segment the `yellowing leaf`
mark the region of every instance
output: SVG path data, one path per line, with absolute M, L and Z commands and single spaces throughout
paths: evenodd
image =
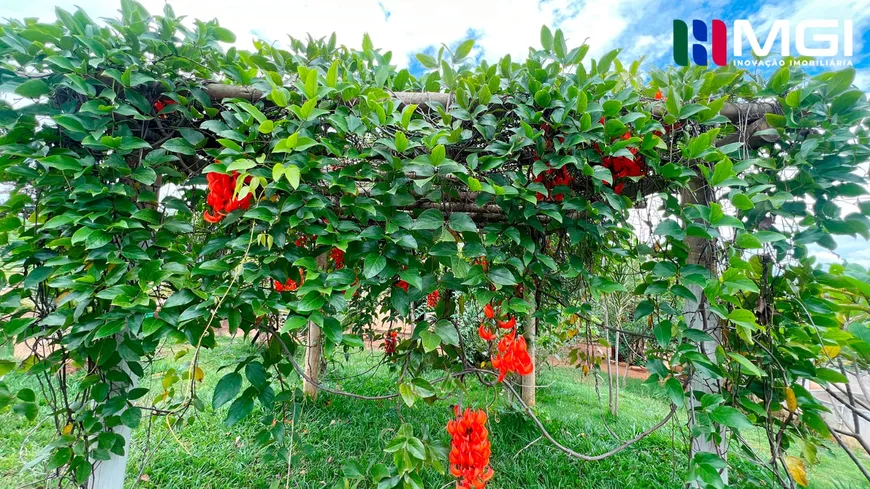
M 70 292 L 69 291 L 65 291 L 59 295 L 58 296 L 55 300 L 55 305 L 60 304 L 60 303 L 64 298 L 70 294 Z
M 802 487 L 808 487 L 808 480 L 805 466 L 803 460 L 794 456 L 786 456 L 785 461 L 786 467 L 789 473 L 794 480 L 796 484 Z
M 822 349 L 825 356 L 830 359 L 834 359 L 840 354 L 841 348 L 839 345 L 825 345 Z
M 789 386 L 785 390 L 785 398 L 787 409 L 791 412 L 795 412 L 797 408 L 797 403 L 796 396 L 793 390 Z
M 73 424 L 71 423 L 67 423 L 62 429 L 62 435 L 68 435 L 72 432 L 73 426 Z
M 194 378 L 197 382 L 201 382 L 204 378 L 204 372 L 200 367 L 196 367 L 194 371 Z
M 276 163 L 273 167 L 272 171 L 272 175 L 273 181 L 278 181 L 284 176 L 285 172 L 285 166 L 281 163 Z
M 292 188 L 295 190 L 297 189 L 300 183 L 300 168 L 296 166 L 291 164 L 285 170 L 285 175 Z

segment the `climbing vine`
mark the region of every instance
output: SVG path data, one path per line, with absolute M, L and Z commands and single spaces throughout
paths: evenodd
M 799 484 L 803 461 L 784 452 L 801 441 L 806 448 L 832 443 L 824 407 L 803 387 L 808 380 L 827 387 L 846 381 L 843 370 L 870 360 L 866 309 L 870 278 L 860 266 L 817 268 L 809 247 L 836 248 L 835 235 L 870 236 L 866 192 L 867 97 L 854 86 L 854 69 L 810 75 L 788 64 L 766 79 L 733 66 L 642 71 L 638 62 L 624 64 L 617 49 L 590 61 L 587 45 L 569 49 L 562 32 L 542 28 L 541 45 L 522 60 L 473 61 L 473 40 L 416 57 L 426 70 L 416 77 L 365 36 L 360 50 L 337 44 L 336 38 L 292 40 L 286 48 L 257 40 L 250 51 L 229 47 L 236 37 L 216 21 L 183 22 L 168 5 L 156 16 L 132 0 L 121 0 L 120 17 L 99 25 L 84 12 L 58 10 L 56 23 L 8 20 L 0 31 L 0 176 L 15 188 L 0 209 L 0 325 L 3 342 L 28 345 L 28 359 L 0 363 L 3 374 L 16 369 L 41 379 L 42 393 L 0 385 L 0 404 L 33 419 L 39 394 L 50 406 L 58 436 L 43 454 L 59 485 L 86 485 L 95 465 L 129 449 L 119 427 L 136 428 L 145 416 L 163 416 L 175 424 L 208 404 L 196 391 L 202 377 L 221 375 L 210 406 L 227 409 L 228 426 L 261 408 L 263 431 L 258 438 L 277 459 L 287 459 L 287 415 L 296 412 L 298 384 L 334 394 L 399 402 L 410 408 L 419 401 L 461 404 L 462 385 L 475 381 L 506 392 L 563 456 L 595 461 L 626 449 L 686 408 L 694 450 L 687 478 L 701 486 L 722 487 L 727 458 L 724 441 L 745 447 L 740 432 L 756 425 L 769 434 L 771 452 L 760 458 L 783 487 Z M 569 319 L 579 329 L 617 327 L 601 321 L 594 303 L 616 292 L 638 297 L 633 319 L 647 321 L 654 341 L 645 353 L 652 378 L 672 402 L 669 416 L 604 454 L 583 454 L 559 443 L 533 412 L 535 337 Z M 419 469 L 449 473 L 479 489 L 493 476 L 483 407 L 457 406 L 449 453 L 436 437 L 414 437 L 412 414 L 386 449 L 396 463 L 375 476 L 377 487 L 419 487 Z M 326 358 L 359 352 L 370 339 L 383 339 L 384 361 L 394 366 L 394 386 L 378 396 L 335 389 L 296 358 L 317 347 Z M 259 352 L 220 372 L 204 372 L 197 362 L 199 349 L 213 347 L 219 322 L 263 340 Z M 197 352 L 150 390 L 138 384 L 162 343 L 189 344 Z M 490 345 L 484 366 L 468 360 L 455 318 L 475 313 L 479 336 Z M 410 337 L 371 329 L 383 317 L 413 325 Z M 617 276 L 622 265 L 638 268 L 637 288 L 629 291 Z M 639 209 L 647 208 L 655 217 L 638 226 Z M 70 369 L 82 371 L 73 390 Z

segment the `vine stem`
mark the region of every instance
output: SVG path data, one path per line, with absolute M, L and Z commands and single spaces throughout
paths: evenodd
M 543 435 L 541 435 L 536 438 L 530 442 L 522 448 L 513 456 L 513 460 L 515 460 L 519 456 L 521 452 L 527 449 L 542 439 L 543 439 Z
M 548 431 L 541 421 L 534 413 L 530 406 L 524 402 L 521 396 L 509 382 L 503 382 L 504 387 L 512 394 L 522 407 L 528 417 L 532 419 L 544 438 L 561 451 L 574 458 L 587 461 L 600 461 L 616 454 L 626 449 L 650 435 L 665 425 L 676 414 L 677 406 L 672 403 L 668 414 L 660 421 L 652 427 L 618 446 L 604 453 L 597 455 L 589 455 L 578 452 L 558 442 Z M 272 328 L 271 332 L 277 339 L 288 358 L 295 371 L 317 388 L 333 394 L 365 400 L 384 400 L 398 397 L 398 393 L 375 396 L 370 396 L 329 388 L 311 380 L 300 367 L 277 331 Z M 469 373 L 482 374 L 498 377 L 496 372 L 480 368 L 469 368 L 461 371 L 452 373 L 432 383 L 437 383 L 452 377 L 460 377 Z
M 541 421 L 534 413 L 530 406 L 525 403 L 510 383 L 504 382 L 503 384 L 511 393 L 523 408 L 526 413 L 533 421 L 537 426 L 543 437 L 547 439 L 552 445 L 566 454 L 574 458 L 587 461 L 600 461 L 616 454 L 626 449 L 645 438 L 662 427 L 673 417 L 678 407 L 672 403 L 669 413 L 660 421 L 652 427 L 618 446 L 604 453 L 597 455 L 587 455 L 576 451 L 559 443 L 547 430 Z M 493 376 L 497 376 L 496 372 L 484 369 L 473 369 L 477 372 Z
M 318 389 L 334 394 L 364 400 L 384 400 L 393 399 L 399 396 L 398 392 L 386 395 L 370 396 L 364 395 L 331 388 L 325 386 L 305 373 L 301 368 L 278 331 L 273 328 L 269 327 L 269 332 L 276 338 L 295 371 L 306 381 Z
M 195 387 L 196 379 L 195 372 L 204 337 L 209 330 L 219 309 L 241 272 L 233 275 L 229 285 L 223 295 L 221 296 L 213 309 L 207 324 L 199 338 L 194 352 L 194 356 L 189 370 L 190 386 L 185 399 L 179 407 L 173 410 L 160 412 L 160 414 L 170 415 L 179 414 L 179 412 L 182 417 L 189 407 L 195 394 Z M 168 431 L 187 454 L 189 455 L 190 453 L 175 432 L 167 418 L 166 423 Z M 249 255 L 249 251 L 253 241 L 255 226 L 252 225 L 248 243 L 240 263 L 242 265 Z M 147 464 L 150 457 L 146 457 L 142 465 L 143 470 Z M 139 479 L 137 478 L 134 487 L 138 485 Z
M 188 392 L 189 398 L 185 400 L 185 404 L 189 404 L 195 395 L 196 376 L 195 371 L 197 367 L 203 339 L 209 331 L 220 307 L 226 298 L 236 281 L 242 272 L 234 273 L 230 282 L 226 289 L 213 308 L 207 324 L 203 331 L 198 339 L 189 371 L 190 384 L 190 388 Z M 239 267 L 243 266 L 248 257 L 253 241 L 255 227 L 252 223 L 248 242 L 244 253 L 239 263 Z

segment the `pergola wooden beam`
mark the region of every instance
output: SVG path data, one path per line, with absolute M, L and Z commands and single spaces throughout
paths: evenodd
M 738 103 L 726 102 L 720 113 L 735 124 L 742 122 L 749 122 L 762 118 L 767 113 L 774 113 L 781 114 L 782 110 L 777 102 L 754 102 Z M 212 99 L 217 101 L 227 98 L 240 98 L 252 101 L 257 101 L 265 97 L 265 93 L 252 87 L 214 83 L 208 83 L 202 88 Z M 434 103 L 447 107 L 455 103 L 455 98 L 451 93 L 435 92 L 415 92 L 399 91 L 390 93 L 404 105 L 416 104 L 422 106 Z M 653 109 L 653 114 L 663 113 L 664 108 Z

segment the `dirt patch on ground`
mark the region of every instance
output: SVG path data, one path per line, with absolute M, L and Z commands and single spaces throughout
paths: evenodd
M 25 343 L 14 344 L 13 354 L 14 358 L 18 360 L 22 360 L 29 357 L 33 352 L 31 346 Z
M 631 366 L 623 362 L 616 363 L 612 361 L 610 363 L 611 372 L 615 375 L 617 374 L 621 377 L 626 377 L 641 380 L 646 380 L 650 375 L 649 371 L 644 367 L 640 366 Z M 558 355 L 554 355 L 547 358 L 547 363 L 552 366 L 567 366 L 573 367 L 577 364 L 571 364 L 568 360 L 567 356 Z M 601 371 L 607 373 L 607 364 L 603 360 L 601 363 Z
M 590 358 L 592 363 L 600 365 L 601 371 L 606 373 L 608 367 L 606 359 L 607 355 L 607 348 L 596 344 L 579 344 L 581 345 L 566 346 L 547 358 L 547 363 L 552 366 L 564 366 L 575 367 L 579 364 L 570 362 L 571 350 L 577 350 L 576 354 L 579 359 Z M 611 373 L 624 377 L 641 380 L 646 380 L 651 375 L 645 367 L 636 365 L 630 365 L 625 362 L 616 362 L 611 359 L 610 364 Z

